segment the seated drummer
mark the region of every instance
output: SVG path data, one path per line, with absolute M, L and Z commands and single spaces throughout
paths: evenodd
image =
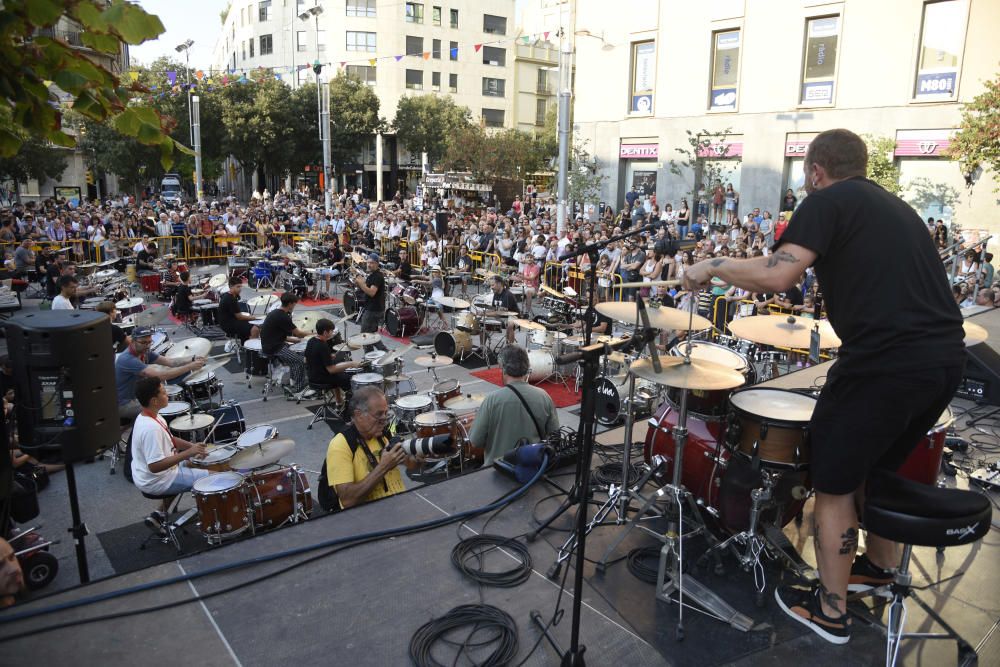
M 408 252 L 404 247 L 399 250 L 399 258 L 398 267 L 393 272 L 395 276 L 404 282 L 411 282 L 413 275 L 413 270 L 410 262 Z
M 351 389 L 350 377 L 345 371 L 363 366 L 362 362 L 348 361 L 337 363 L 334 358 L 330 348 L 330 344 L 336 334 L 334 323 L 329 319 L 323 318 L 316 323 L 316 336 L 310 339 L 306 346 L 305 357 L 308 380 L 312 384 L 333 385 L 337 398 L 338 409 L 343 405 L 344 399 L 343 392 Z
M 351 421 L 347 428 L 330 440 L 319 484 L 325 483 L 336 493 L 340 508 L 344 509 L 399 493 L 405 490 L 398 467 L 407 458 L 399 444 L 386 448 L 388 442 L 384 434 L 390 415 L 385 395 L 378 387 L 366 386 L 361 388 L 353 395 L 349 405 Z M 319 489 L 320 498 L 329 492 L 325 489 Z
M 108 301 L 103 301 L 96 306 L 95 310 L 107 314 L 111 323 L 112 337 L 113 348 L 116 354 L 125 350 L 131 342 L 131 337 L 120 327 L 116 323 L 118 312 L 114 302 Z
M 207 360 L 203 357 L 181 357 L 168 358 L 151 351 L 153 328 L 140 326 L 133 331 L 131 343 L 126 350 L 115 356 L 115 374 L 119 415 L 121 421 L 134 419 L 140 412 L 140 405 L 136 397 L 135 388 L 138 380 L 143 377 L 153 377 L 163 381 L 175 379 L 202 368 Z
M 491 305 L 492 310 L 497 311 L 511 311 L 516 316 L 520 314 L 516 298 L 507 287 L 504 278 L 498 275 L 492 278 L 491 287 L 493 294 Z M 507 320 L 506 328 L 507 334 L 507 342 L 512 345 L 515 341 L 513 316 Z
M 291 350 L 288 344 L 290 337 L 300 339 L 310 336 L 309 332 L 297 328 L 294 324 L 291 314 L 300 298 L 290 292 L 284 292 L 280 298 L 280 307 L 268 313 L 260 328 L 261 350 L 264 355 L 276 358 L 289 367 L 291 375 L 291 387 L 287 390 L 293 395 L 287 396 L 291 400 L 306 387 L 306 369 L 303 357 Z
M 179 274 L 180 281 L 174 296 L 173 311 L 174 315 L 189 315 L 193 313 L 192 290 L 190 283 L 190 274 L 187 270 Z
M 192 457 L 203 456 L 207 451 L 206 443 L 193 443 L 173 435 L 164 419 L 158 413 L 170 402 L 165 386 L 159 377 L 144 377 L 136 382 L 135 390 L 137 399 L 142 409 L 135 421 L 131 439 L 131 465 L 132 481 L 140 491 L 153 495 L 175 495 L 190 490 L 197 480 L 210 474 L 210 471 L 193 468 L 187 463 Z M 171 498 L 164 498 L 159 509 L 146 518 L 146 524 L 155 530 L 161 530 L 166 521 Z
M 585 324 L 589 321 L 591 329 L 592 341 L 598 336 L 605 335 L 612 335 L 613 323 L 612 319 L 600 313 L 594 308 L 596 300 L 596 293 L 591 293 L 590 302 L 591 307 L 583 311 L 582 315 L 574 322 L 574 329 L 584 331 Z
M 241 277 L 234 276 L 229 278 L 229 290 L 220 297 L 218 310 L 219 326 L 228 336 L 237 336 L 242 343 L 249 339 L 259 338 L 260 328 L 256 325 L 251 324 L 251 320 L 256 319 L 250 314 L 242 311 L 240 307 L 240 296 L 243 282 Z
M 155 263 L 157 258 L 157 246 L 155 242 L 147 241 L 143 244 L 143 248 L 138 251 L 136 257 L 136 271 L 157 272 L 158 270 Z

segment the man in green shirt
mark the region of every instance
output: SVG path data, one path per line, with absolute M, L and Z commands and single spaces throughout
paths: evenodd
M 484 465 L 488 465 L 513 449 L 519 440 L 524 439 L 532 443 L 540 442 L 559 428 L 558 416 L 552 399 L 545 391 L 526 383 L 529 372 L 529 359 L 527 351 L 513 344 L 502 351 L 499 359 L 504 387 L 488 395 L 477 413 L 469 437 L 473 446 L 485 450 Z

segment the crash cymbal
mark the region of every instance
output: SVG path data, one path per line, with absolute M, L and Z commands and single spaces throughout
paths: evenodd
M 676 330 L 688 330 L 690 321 L 690 330 L 704 330 L 712 327 L 712 323 L 707 319 L 697 314 L 690 316 L 688 312 L 668 307 L 647 307 L 646 309 L 651 327 L 659 329 Z M 603 302 L 595 305 L 596 311 L 614 320 L 628 324 L 635 325 L 639 320 L 637 304 L 633 302 Z
M 380 335 L 376 333 L 359 333 L 348 338 L 349 344 L 353 345 L 362 346 L 373 345 L 381 341 Z
M 514 325 L 522 329 L 546 331 L 546 327 L 539 323 L 532 321 L 518 318 L 513 320 Z
M 985 328 L 977 324 L 967 321 L 963 322 L 964 335 L 965 334 L 964 342 L 966 347 L 983 342 L 988 339 L 988 333 Z
M 441 305 L 446 307 L 458 309 L 470 309 L 471 303 L 462 299 L 453 297 L 443 296 L 434 300 Z
M 265 441 L 239 450 L 229 461 L 230 467 L 236 470 L 244 470 L 258 468 L 275 463 L 295 449 L 295 441 L 285 438 Z
M 516 316 L 519 314 L 513 311 L 503 310 L 498 310 L 496 311 L 487 311 L 482 314 L 486 317 L 509 317 Z
M 137 326 L 154 326 L 162 322 L 168 317 L 169 309 L 167 305 L 163 304 L 152 305 L 134 316 L 134 321 Z
M 437 368 L 451 365 L 454 363 L 451 357 L 436 355 L 423 355 L 418 357 L 413 361 L 419 366 L 429 368 Z
M 207 357 L 212 346 L 212 342 L 204 338 L 196 337 L 176 342 L 164 356 L 168 358 L 203 357 Z
M 753 341 L 759 344 L 770 345 L 777 347 L 806 349 L 810 348 L 810 337 L 817 320 L 781 315 L 759 315 L 737 319 L 729 324 L 730 330 L 738 337 Z M 838 348 L 842 342 L 827 320 L 819 320 L 820 349 Z
M 398 383 L 410 380 L 411 378 L 410 376 L 403 374 L 398 375 L 385 376 L 385 381 L 388 382 Z
M 115 303 L 115 308 L 120 311 L 139 306 L 144 303 L 144 299 L 141 297 L 133 297 L 120 300 Z
M 383 367 L 395 362 L 404 354 L 415 347 L 413 344 L 405 347 L 390 351 L 374 362 L 374 365 L 378 367 Z
M 711 390 L 721 390 L 734 388 L 743 384 L 745 379 L 741 373 L 716 363 L 696 358 L 687 359 L 683 357 L 660 356 L 661 372 L 655 373 L 651 359 L 642 359 L 631 364 L 628 371 L 635 376 L 658 384 L 682 389 Z
M 95 278 L 99 279 L 103 279 L 112 277 L 118 274 L 118 271 L 112 268 L 108 269 L 104 269 L 97 271 L 93 274 Z
M 309 310 L 311 311 L 295 312 L 293 315 L 293 322 L 296 328 L 311 332 L 315 331 L 316 323 L 321 319 L 325 319 L 332 320 L 333 316 L 329 313 L 321 310 Z
M 545 292 L 557 298 L 563 298 L 563 295 L 555 289 L 551 288 L 544 284 L 541 284 L 540 287 L 541 291 Z
M 333 353 L 345 352 L 349 353 L 362 347 L 358 345 L 353 345 L 349 343 L 344 343 L 333 346 L 330 351 Z
M 467 394 L 454 397 L 445 401 L 445 407 L 450 410 L 460 411 L 475 410 L 481 406 L 486 397 L 486 394 Z
M 212 276 L 209 281 L 209 287 L 215 289 L 227 285 L 228 281 L 228 278 L 226 274 L 217 274 L 219 275 Z

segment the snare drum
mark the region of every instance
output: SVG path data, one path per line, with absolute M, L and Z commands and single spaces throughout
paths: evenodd
M 465 332 L 471 334 L 479 334 L 479 323 L 475 316 L 469 311 L 462 311 L 452 315 L 453 325 L 456 330 Z
M 372 368 L 376 368 L 376 362 L 388 353 L 386 351 L 378 350 L 374 350 L 364 354 L 364 360 L 367 366 Z
M 188 399 L 194 404 L 211 401 L 212 397 L 221 393 L 221 384 L 214 372 L 202 370 L 189 376 L 183 383 L 187 393 Z
M 263 424 L 253 427 L 247 430 L 238 437 L 236 441 L 236 448 L 243 449 L 274 439 L 278 438 L 278 431 L 276 427 L 270 424 Z
M 734 370 L 742 374 L 751 385 L 754 381 L 752 365 L 745 356 L 725 346 L 703 341 L 692 341 L 691 346 L 691 357 L 711 362 Z M 704 390 L 688 390 L 688 406 L 689 414 L 695 414 L 706 420 L 720 420 L 725 418 L 727 411 L 729 390 L 702 391 Z M 681 390 L 670 387 L 667 390 L 667 396 L 674 406 L 679 406 Z M 674 356 L 684 356 L 687 349 L 687 343 L 681 343 L 671 349 L 670 354 Z
M 260 354 L 262 350 L 260 338 L 246 340 L 244 344 L 246 364 L 245 368 L 248 376 L 266 376 L 268 369 L 268 360 Z
M 471 352 L 473 347 L 471 336 L 467 332 L 459 330 L 453 331 L 441 331 L 436 334 L 434 338 L 434 347 L 437 354 L 453 358 L 460 357 Z
M 159 411 L 159 415 L 169 422 L 169 418 L 176 417 L 190 411 L 191 407 L 190 403 L 183 401 L 170 401 L 166 406 Z M 167 385 L 169 391 L 169 387 L 176 387 L 182 391 L 184 390 L 176 385 Z
M 268 471 L 259 471 L 251 473 L 246 477 L 245 492 L 248 498 L 255 526 L 264 529 L 274 528 L 284 524 L 298 512 L 304 512 L 307 517 L 312 512 L 312 501 L 310 485 L 305 473 L 293 465 Z
M 558 355 L 560 343 L 568 337 L 565 333 L 556 331 L 540 330 L 532 330 L 531 335 L 531 341 L 539 347 L 553 350 L 554 354 Z
M 808 426 L 817 402 L 812 396 L 775 388 L 748 388 L 734 392 L 730 398 L 731 411 L 726 439 L 730 447 L 739 455 L 759 462 L 764 467 L 803 469 L 809 466 L 810 452 Z
M 211 539 L 217 540 L 238 535 L 249 528 L 251 519 L 246 495 L 244 491 L 245 476 L 233 471 L 211 474 L 196 481 L 192 487 L 192 491 L 199 514 L 200 531 Z
M 382 388 L 384 381 L 383 374 L 367 372 L 365 373 L 359 373 L 351 378 L 351 389 L 352 393 L 356 393 L 361 388 L 365 386 L 374 386 L 380 389 Z
M 169 428 L 176 436 L 191 442 L 210 442 L 209 435 L 215 420 L 211 415 L 204 413 L 193 413 L 176 417 L 169 422 Z
M 920 442 L 897 471 L 899 475 L 911 480 L 934 486 L 940 472 L 944 451 L 944 447 L 948 429 L 954 421 L 954 417 L 950 407 L 947 407 L 935 425 Z
M 289 346 L 289 351 L 299 354 L 303 354 L 305 353 L 309 338 L 290 345 Z
M 238 450 L 231 443 L 230 445 L 218 446 L 210 449 L 206 455 L 200 458 L 195 457 L 188 460 L 192 467 L 218 472 L 230 471 L 231 467 L 229 463 Z
M 415 419 L 416 429 L 416 436 L 420 438 L 452 433 L 452 424 L 455 419 L 455 415 L 451 412 L 439 411 L 433 411 L 417 415 Z
M 183 399 L 184 388 L 179 385 L 174 385 L 166 384 L 166 390 L 169 402 L 179 402 Z M 160 414 L 163 414 L 161 410 Z
M 461 394 L 461 387 L 460 382 L 456 379 L 446 379 L 433 385 L 431 394 L 438 409 L 445 410 L 445 404 L 448 400 Z
M 555 361 L 555 356 L 549 350 L 532 350 L 528 352 L 529 362 L 529 372 L 528 381 L 532 383 L 540 382 L 554 374 L 556 368 Z
M 398 397 L 393 404 L 393 411 L 396 417 L 397 424 L 404 425 L 409 433 L 414 430 L 415 419 L 420 415 L 431 412 L 433 405 L 431 398 L 424 394 L 414 394 Z

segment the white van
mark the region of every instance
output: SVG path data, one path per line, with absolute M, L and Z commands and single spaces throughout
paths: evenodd
M 166 173 L 161 182 L 161 197 L 168 205 L 178 206 L 183 202 L 183 192 L 179 175 L 174 173 Z

